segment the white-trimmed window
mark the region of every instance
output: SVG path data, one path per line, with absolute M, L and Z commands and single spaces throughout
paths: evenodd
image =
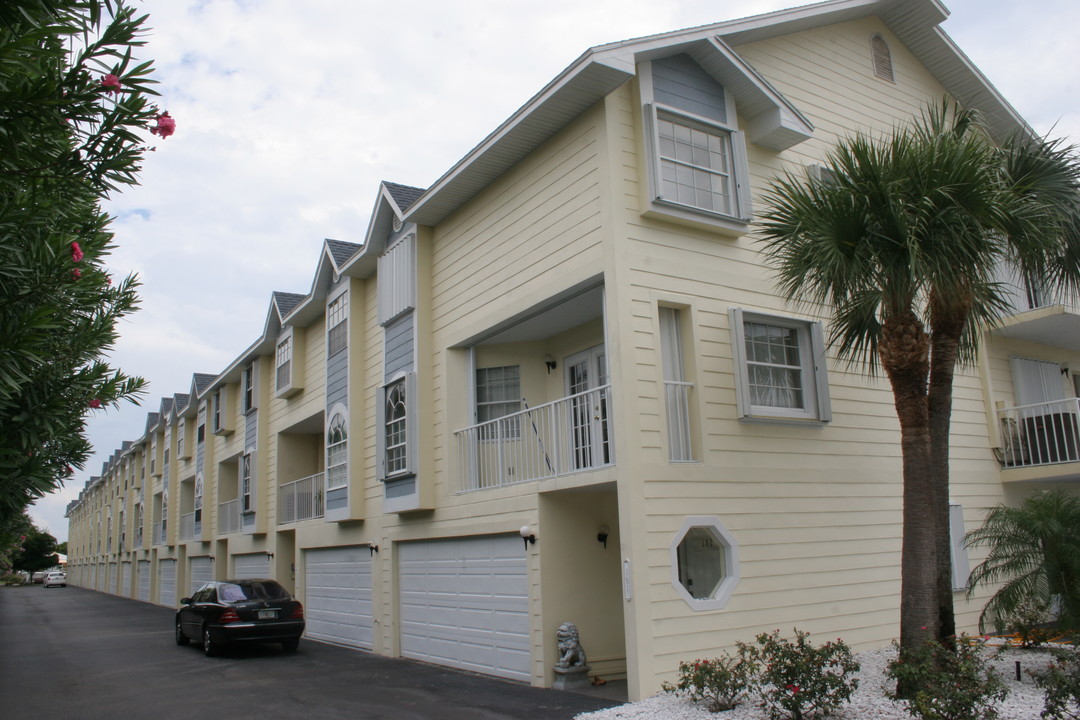
M 660 306 L 659 311 L 659 323 L 661 358 L 664 386 L 669 449 L 669 460 L 673 462 L 690 462 L 694 460 L 691 423 L 691 395 L 694 383 L 687 381 L 683 352 L 683 343 L 681 330 L 682 310 L 672 307 Z
M 970 563 L 966 545 L 964 544 L 965 530 L 962 504 L 949 504 L 949 513 L 951 556 L 952 586 L 953 591 L 966 590 L 970 571 Z
M 207 412 L 205 403 L 200 405 L 197 416 L 197 435 L 196 439 L 198 444 L 202 444 L 205 440 L 205 429 Z
M 348 432 L 345 416 L 341 413 L 335 413 L 332 417 L 326 432 L 326 489 L 332 489 L 346 486 L 348 481 Z
M 152 476 L 157 476 L 157 447 L 158 449 L 157 433 L 156 432 L 151 435 L 150 452 L 150 472 Z
M 403 378 L 385 387 L 384 433 L 385 443 L 384 455 L 385 473 L 388 477 L 408 470 L 407 426 L 408 422 L 406 387 L 405 379 Z
M 287 336 L 278 343 L 276 349 L 276 359 L 275 363 L 276 373 L 276 389 L 280 391 L 288 387 L 291 383 L 292 355 L 293 355 L 292 340 L 292 336 Z
M 484 423 L 521 411 L 520 365 L 479 368 L 476 372 L 476 401 L 477 423 Z M 516 439 L 520 437 L 520 418 L 515 418 L 487 426 L 482 439 Z
M 177 454 L 178 459 L 184 459 L 191 456 L 186 446 L 186 419 L 178 416 L 176 424 L 176 432 Z
M 730 130 L 667 110 L 657 111 L 656 119 L 659 153 L 660 182 L 658 199 L 727 216 L 737 216 L 736 192 Z
M 254 362 L 246 366 L 242 374 L 242 390 L 242 412 L 245 414 L 256 408 L 255 395 L 255 378 L 254 380 L 255 369 Z
M 725 607 L 740 580 L 738 542 L 716 516 L 703 517 L 688 517 L 671 542 L 670 553 L 672 585 L 687 604 L 694 610 L 715 610 Z
M 347 348 L 348 308 L 348 292 L 343 292 L 331 301 L 327 307 L 327 357 L 333 356 Z
M 734 307 L 730 312 L 733 357 L 735 362 L 737 403 L 740 417 L 779 420 L 814 420 L 824 422 L 831 420 L 822 328 L 820 323 L 772 315 L 749 312 Z
M 240 480 L 241 508 L 242 512 L 250 512 L 253 510 L 252 493 L 252 451 L 247 451 L 242 455 L 240 465 Z
M 231 386 L 226 385 L 215 390 L 211 399 L 212 426 L 214 435 L 227 435 L 233 431 L 233 403 Z
M 203 477 L 200 472 L 196 477 L 194 485 L 194 523 L 200 523 L 202 519 L 203 493 L 204 486 L 203 481 Z

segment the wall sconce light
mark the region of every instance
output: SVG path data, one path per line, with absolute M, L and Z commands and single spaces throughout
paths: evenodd
M 273 558 L 275 554 L 269 551 L 266 551 L 266 554 L 268 558 Z
M 546 364 L 548 374 L 558 366 L 555 360 L 550 354 L 546 354 L 543 359 L 545 366 Z
M 369 543 L 369 548 L 370 556 L 372 556 L 379 551 L 379 547 L 375 544 Z
M 606 525 L 602 525 L 599 529 L 598 533 L 596 537 L 598 542 L 602 543 L 605 549 L 607 548 L 607 542 L 610 532 L 610 528 Z
M 525 548 L 527 550 L 530 544 L 535 544 L 536 540 L 535 535 L 529 525 L 524 525 L 520 528 L 519 533 L 523 539 Z

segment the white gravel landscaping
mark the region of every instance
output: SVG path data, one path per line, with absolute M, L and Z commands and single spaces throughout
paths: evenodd
M 757 707 L 752 697 L 735 709 L 713 714 L 703 707 L 670 693 L 661 693 L 638 702 L 578 715 L 576 720 L 767 720 L 767 715 Z M 1045 650 L 1008 649 L 1001 656 L 989 655 L 991 665 L 1000 673 L 1010 692 L 998 707 L 1000 720 L 1040 720 L 1040 713 L 1043 708 L 1043 694 L 1027 673 L 1032 670 L 1045 668 L 1052 657 Z M 830 717 L 839 720 L 910 720 L 911 716 L 901 704 L 885 697 L 884 690 L 893 684 L 885 674 L 885 668 L 895 655 L 895 650 L 887 648 L 860 653 L 856 657 L 860 664 L 859 687 L 850 702 Z M 1015 677 L 1015 662 L 1020 660 L 1022 680 L 1018 682 Z

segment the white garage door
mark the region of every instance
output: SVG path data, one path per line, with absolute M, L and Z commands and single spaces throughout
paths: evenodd
M 311 550 L 306 551 L 306 592 L 305 613 L 307 637 L 367 649 L 373 649 L 371 554 L 367 546 L 346 547 Z
M 190 573 L 189 571 L 190 582 L 189 595 L 192 595 L 200 587 L 205 583 L 213 580 L 213 558 L 207 557 L 194 557 L 190 559 Z
M 151 585 L 150 570 L 150 561 L 137 561 L 137 568 L 138 599 L 145 602 L 150 602 L 150 589 Z
M 234 556 L 234 572 L 232 577 L 236 579 L 249 578 L 271 578 L 272 576 L 270 569 L 270 557 L 264 553 L 251 553 L 253 554 L 238 555 Z
M 163 559 L 158 562 L 159 568 L 159 604 L 171 607 L 175 607 L 177 603 L 176 592 L 176 559 Z
M 116 590 L 116 563 L 109 563 L 107 566 L 107 579 L 106 592 L 115 594 Z
M 519 680 L 531 680 L 526 554 L 519 536 L 501 535 L 402 544 L 398 552 L 400 586 L 401 650 L 406 657 Z
M 123 597 L 130 598 L 132 589 L 132 562 L 121 562 L 121 593 Z

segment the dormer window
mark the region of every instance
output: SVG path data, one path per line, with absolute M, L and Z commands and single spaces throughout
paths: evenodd
M 876 33 L 871 36 L 870 40 L 872 61 L 875 75 L 879 78 L 891 82 L 895 82 L 890 50 L 886 41 L 881 34 Z
M 347 334 L 348 296 L 347 292 L 339 295 L 330 302 L 327 307 L 327 356 L 331 357 L 347 348 Z

